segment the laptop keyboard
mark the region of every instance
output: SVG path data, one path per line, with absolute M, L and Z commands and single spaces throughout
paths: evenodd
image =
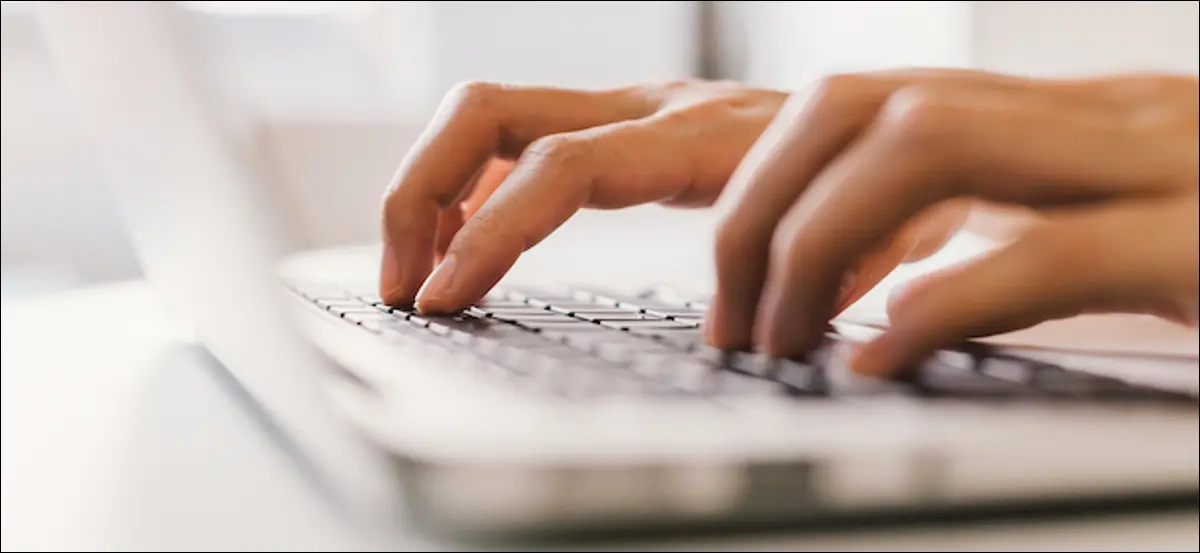
M 800 399 L 894 395 L 933 398 L 995 400 L 1144 401 L 1198 403 L 1192 394 L 1154 388 L 999 353 L 981 346 L 937 352 L 902 380 L 869 379 L 834 370 L 831 362 L 835 336 L 803 359 L 779 359 L 748 352 L 718 351 L 704 344 L 700 325 L 707 306 L 702 302 L 661 295 L 630 296 L 578 289 L 496 288 L 479 304 L 451 316 L 429 316 L 385 305 L 374 291 L 330 283 L 288 282 L 288 287 L 306 301 L 365 332 L 441 346 L 486 376 L 529 392 L 580 400 L 632 395 L 693 397 L 719 403 L 722 399 L 750 395 L 775 395 Z

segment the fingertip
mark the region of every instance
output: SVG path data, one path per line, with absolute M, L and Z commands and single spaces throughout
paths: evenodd
M 455 313 L 476 304 L 499 282 L 509 265 L 498 266 L 491 264 L 492 258 L 467 257 L 462 254 L 451 251 L 425 282 L 416 295 L 415 306 L 418 312 L 434 315 Z
M 418 313 L 428 315 L 442 315 L 456 313 L 470 306 L 473 302 L 449 296 L 425 295 L 418 294 L 412 306 Z
M 423 298 L 419 296 L 414 303 L 414 308 L 418 313 L 426 315 L 443 315 L 460 311 L 465 308 L 456 304 L 458 303 L 443 297 Z
M 830 327 L 830 317 L 813 317 L 816 312 L 831 313 L 834 306 L 833 301 L 817 303 L 807 297 L 796 294 L 794 289 L 768 283 L 767 288 L 759 302 L 753 326 L 753 341 L 763 353 L 770 356 L 784 358 L 803 358 L 823 342 Z
M 465 221 L 464 208 L 460 205 L 455 205 L 440 211 L 437 220 L 437 226 L 435 234 L 435 244 L 434 253 L 439 262 L 445 255 L 448 250 L 453 239 L 457 233 L 462 227 Z
M 719 293 L 714 298 L 705 316 L 704 331 L 705 340 L 709 346 L 719 349 L 728 350 L 739 350 L 750 349 L 751 343 L 749 330 L 730 320 L 728 309 L 723 306 L 725 302 Z
M 938 276 L 937 274 L 914 279 L 897 285 L 888 295 L 886 308 L 889 320 L 896 320 L 905 312 L 913 309 L 913 306 L 918 304 L 920 299 L 930 287 Z
M 383 302 L 388 305 L 399 306 L 410 304 L 413 300 L 414 293 L 405 286 L 405 271 L 393 246 L 385 244 L 382 249 L 379 275 L 378 292 Z
M 884 334 L 870 341 L 855 345 L 852 349 L 847 362 L 849 369 L 853 372 L 861 375 L 881 378 L 895 375 L 902 364 L 900 360 L 900 354 L 894 336 L 889 333 Z
M 420 288 L 415 297 L 415 307 L 419 312 L 431 314 L 438 314 L 462 309 L 458 305 L 461 286 L 459 271 L 458 257 L 455 253 L 449 252 Z
M 890 320 L 895 320 L 905 309 L 903 307 L 911 302 L 910 298 L 912 294 L 911 290 L 912 286 L 910 283 L 906 283 L 894 289 L 888 296 L 886 306 L 887 315 Z

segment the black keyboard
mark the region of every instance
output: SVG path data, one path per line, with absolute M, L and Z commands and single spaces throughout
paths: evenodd
M 577 289 L 497 288 L 478 304 L 454 315 L 430 316 L 386 305 L 374 291 L 329 283 L 289 282 L 287 287 L 314 306 L 367 332 L 438 345 L 468 358 L 485 375 L 528 391 L 581 400 L 631 394 L 692 397 L 720 403 L 724 398 L 771 394 L 792 398 L 869 397 L 883 395 L 957 399 L 1083 401 L 1142 401 L 1198 403 L 1194 395 L 1146 386 L 1004 354 L 976 344 L 939 352 L 899 379 L 866 379 L 835 370 L 830 362 L 838 337 L 831 331 L 829 340 L 802 359 L 778 359 L 755 353 L 716 350 L 704 344 L 700 326 L 707 306 L 703 301 L 653 293 L 629 297 L 617 294 Z

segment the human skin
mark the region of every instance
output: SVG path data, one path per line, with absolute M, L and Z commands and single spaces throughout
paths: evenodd
M 822 338 L 826 322 L 902 263 L 930 255 L 964 225 L 1002 241 L 1003 246 L 969 262 L 924 276 L 894 294 L 889 309 L 891 323 L 885 333 L 860 347 L 851 364 L 862 373 L 892 374 L 939 347 L 1086 312 L 1146 312 L 1195 326 L 1197 317 L 1197 78 L 1190 75 L 1122 74 L 1066 79 L 1038 79 L 962 69 L 911 69 L 831 76 L 796 94 L 755 88 L 732 82 L 682 81 L 589 91 L 479 83 L 458 86 L 446 99 L 419 142 L 405 157 L 384 199 L 380 294 L 391 304 L 414 304 L 424 312 L 451 312 L 477 302 L 522 255 L 582 208 L 613 209 L 651 202 L 680 207 L 717 207 L 723 214 L 715 239 L 716 293 L 705 323 L 706 340 L 717 348 L 752 349 L 779 356 L 800 356 Z

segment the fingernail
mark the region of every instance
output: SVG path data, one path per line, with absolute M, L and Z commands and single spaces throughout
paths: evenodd
M 457 265 L 455 254 L 449 253 L 436 268 L 418 292 L 416 302 L 418 310 L 424 312 L 444 309 L 448 300 L 454 297 L 455 293 Z

